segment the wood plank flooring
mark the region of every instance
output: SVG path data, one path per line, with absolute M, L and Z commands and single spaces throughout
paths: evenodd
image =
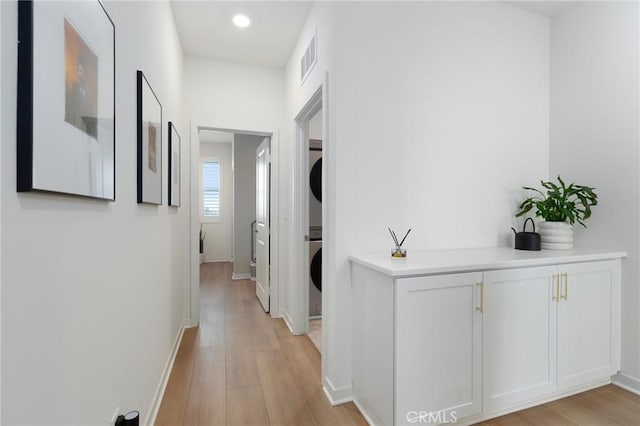
M 255 284 L 250 281 L 231 281 L 231 263 L 209 263 L 201 266 L 201 326 L 185 331 L 155 424 L 159 426 L 240 425 L 298 425 L 302 426 L 325 425 L 366 425 L 367 423 L 353 403 L 332 407 L 323 394 L 320 376 L 320 353 L 307 336 L 293 336 L 282 320 L 272 318 L 263 312 L 255 296 Z M 557 425 L 602 426 L 611 425 L 640 426 L 640 397 L 613 385 L 609 385 L 597 389 L 480 423 L 485 426 L 552 426 Z
M 565 426 L 602 426 L 613 425 L 636 426 L 640 425 L 640 396 L 633 394 L 614 385 L 608 385 L 593 390 L 493 419 L 478 424 L 484 426 L 546 426 L 550 425 Z
M 185 331 L 155 424 L 159 426 L 240 425 L 328 425 L 366 425 L 367 423 L 353 403 L 332 407 L 323 393 L 321 382 L 321 361 L 319 352 L 307 336 L 293 336 L 281 319 L 273 319 L 263 312 L 255 296 L 255 284 L 249 280 L 231 281 L 231 263 L 210 263 L 201 265 L 201 326 Z

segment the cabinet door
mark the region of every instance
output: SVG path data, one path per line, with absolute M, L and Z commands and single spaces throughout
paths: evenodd
M 481 412 L 482 407 L 481 392 L 482 320 L 480 311 L 476 309 L 479 303 L 479 287 L 482 277 L 481 272 L 451 275 L 400 279 L 396 282 L 396 356 L 395 360 L 396 386 L 395 424 L 400 425 L 416 423 L 419 416 L 433 424 L 448 422 Z
M 491 411 L 509 407 L 517 403 L 554 392 L 556 387 L 556 314 L 557 304 L 554 299 L 557 281 L 554 277 L 557 267 L 541 267 L 484 272 L 483 355 L 483 411 Z
M 607 378 L 619 371 L 619 325 L 620 261 L 606 261 L 563 265 L 558 267 L 561 274 L 560 299 L 558 306 L 558 388 L 562 389 L 587 383 L 594 380 Z

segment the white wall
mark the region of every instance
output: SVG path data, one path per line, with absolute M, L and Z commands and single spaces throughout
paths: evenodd
M 324 256 L 330 264 L 323 291 L 330 299 L 323 326 L 329 341 L 323 352 L 325 384 L 336 398 L 349 397 L 351 372 L 351 302 L 348 254 L 364 251 L 387 251 L 392 243 L 385 229 L 390 225 L 400 231 L 414 228 L 406 244 L 410 256 L 412 250 L 505 245 L 510 242 L 509 232 L 521 186 L 548 175 L 549 20 L 500 3 L 477 2 L 367 3 L 355 2 L 330 5 L 316 3 L 287 67 L 287 100 L 285 130 L 329 70 L 328 132 L 324 140 L 330 155 L 326 184 L 329 195 L 329 231 L 323 243 L 329 247 Z M 318 28 L 318 64 L 302 89 L 298 81 L 298 60 L 311 32 Z M 294 153 L 292 134 L 287 134 L 282 145 Z M 288 294 L 296 291 L 289 282 Z
M 122 412 L 135 409 L 140 410 L 143 423 L 148 421 L 152 403 L 184 317 L 183 300 L 188 277 L 186 237 L 189 207 L 173 208 L 166 206 L 166 191 L 161 206 L 137 205 L 136 197 L 136 69 L 143 70 L 163 105 L 163 129 L 167 120 L 173 120 L 182 135 L 187 135 L 182 118 L 182 54 L 169 3 L 107 2 L 105 6 L 116 26 L 116 202 L 108 202 L 40 193 L 16 193 L 16 57 L 17 7 L 15 2 L 1 2 L 2 14 L 2 134 L 1 199 L 2 253 L 2 423 L 23 425 L 108 424 L 117 408 Z M 167 176 L 166 136 L 163 131 L 163 173 Z M 188 173 L 182 173 L 182 194 L 188 194 Z M 188 144 L 183 143 L 183 158 L 188 158 Z
M 281 122 L 283 102 L 283 74 L 282 70 L 254 66 L 246 66 L 186 56 L 184 64 L 184 81 L 185 113 L 187 118 L 195 123 L 221 129 L 247 130 L 269 132 L 279 128 Z
M 201 159 L 215 159 L 221 161 L 222 175 L 222 214 L 220 220 L 216 222 L 204 222 L 202 228 L 206 235 L 204 247 L 205 257 L 205 262 L 224 261 L 233 261 L 233 219 L 234 215 L 233 196 L 232 150 L 232 143 L 200 143 L 200 153 Z
M 275 177 L 289 171 L 280 167 L 279 132 L 281 127 L 284 98 L 284 74 L 282 70 L 260 67 L 238 65 L 191 57 L 185 57 L 183 78 L 185 120 L 191 123 L 191 139 L 197 132 L 193 129 L 201 126 L 218 129 L 226 129 L 249 132 L 262 132 L 273 135 L 271 149 L 272 172 Z M 279 237 L 272 239 L 271 247 L 272 259 L 279 253 L 281 242 L 287 234 L 280 235 L 281 224 L 286 224 L 288 220 L 287 211 L 280 208 L 278 187 L 270 194 L 273 207 L 272 211 L 271 232 Z M 191 290 L 193 294 L 197 293 L 199 266 L 192 263 L 191 272 L 193 286 Z M 199 306 L 195 297 L 191 301 L 191 315 L 197 322 Z M 196 163 L 199 157 L 199 144 L 192 145 L 191 162 Z M 279 310 L 276 298 L 271 298 L 272 315 L 279 315 Z M 197 236 L 199 219 L 192 217 L 193 224 L 191 232 Z M 271 278 L 276 282 L 280 281 L 278 269 L 273 268 Z M 192 247 L 193 252 L 197 253 L 197 247 Z M 273 221 L 277 216 L 279 221 Z
M 237 277 L 250 277 L 251 248 L 251 222 L 256 219 L 256 150 L 265 137 L 236 133 L 234 137 L 233 152 L 234 170 L 234 255 L 233 274 Z
M 592 218 L 587 221 L 588 231 L 579 226 L 575 227 L 576 244 L 627 250 L 628 256 L 623 262 L 622 291 L 622 375 L 621 382 L 640 391 L 640 293 L 638 289 L 640 277 L 639 250 L 640 226 L 640 131 L 639 38 L 640 34 L 638 2 L 588 2 L 571 8 L 551 20 L 551 51 L 550 178 L 560 173 L 564 179 L 585 185 L 594 186 L 599 196 L 599 205 L 594 208 Z

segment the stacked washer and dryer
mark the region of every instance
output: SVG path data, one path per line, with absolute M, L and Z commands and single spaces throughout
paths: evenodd
M 310 319 L 316 319 L 321 318 L 322 312 L 322 140 L 314 139 L 309 139 L 309 181 L 310 185 L 309 198 L 309 292 L 309 315 Z

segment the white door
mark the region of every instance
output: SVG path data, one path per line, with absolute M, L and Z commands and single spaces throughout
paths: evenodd
M 598 379 L 606 378 L 617 373 L 619 366 L 618 342 L 619 328 L 617 320 L 619 313 L 617 306 L 619 302 L 619 285 L 617 267 L 620 262 L 610 261 L 563 265 L 558 268 L 561 274 L 560 297 L 558 304 L 558 390 L 580 385 Z
M 484 272 L 483 358 L 483 410 L 491 411 L 509 407 L 521 402 L 554 392 L 556 388 L 556 315 L 558 292 L 558 278 L 555 265 L 550 267 L 529 268 Z
M 256 156 L 256 264 L 256 294 L 265 312 L 269 312 L 270 306 L 270 235 L 269 208 L 270 162 L 269 137 L 266 137 L 257 149 Z
M 482 309 L 481 288 L 482 272 L 399 279 L 396 284 L 396 396 L 395 425 L 415 424 L 417 412 L 431 413 L 436 417 L 429 420 L 433 423 L 448 423 L 460 418 L 480 413 L 482 409 Z

